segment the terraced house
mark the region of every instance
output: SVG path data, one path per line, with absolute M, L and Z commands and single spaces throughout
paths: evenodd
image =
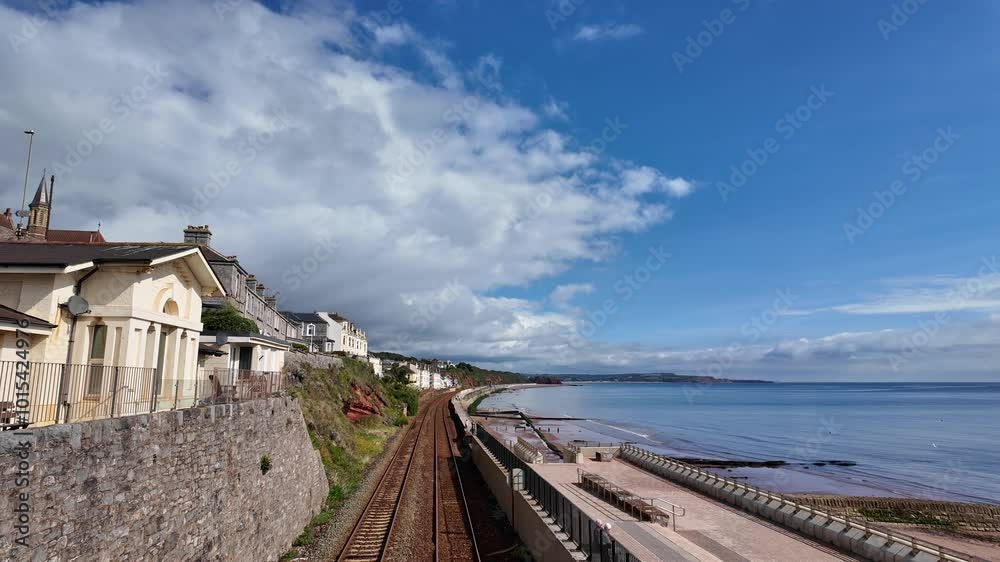
M 0 424 L 10 423 L 15 399 L 15 380 L 20 339 L 27 340 L 31 407 L 27 418 L 32 424 L 82 420 L 191 405 L 197 398 L 199 384 L 198 353 L 203 299 L 224 297 L 224 289 L 199 248 L 181 244 L 121 243 L 56 244 L 23 242 L 0 242 Z
M 242 266 L 236 256 L 228 256 L 211 247 L 212 233 L 208 225 L 189 226 L 184 231 L 184 242 L 200 248 L 225 290 L 224 295 L 206 299 L 203 304 L 206 310 L 219 309 L 227 304 L 232 305 L 242 316 L 256 323 L 259 332 L 238 332 L 217 333 L 209 330 L 201 336 L 201 364 L 220 379 L 227 392 L 232 391 L 244 381 L 264 377 L 271 379 L 278 377 L 284 365 L 285 354 L 291 347 L 290 341 L 298 339 L 298 323 L 277 310 L 277 295 L 268 292 L 264 284 Z

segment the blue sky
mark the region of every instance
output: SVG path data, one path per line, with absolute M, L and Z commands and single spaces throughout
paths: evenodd
M 855 301 L 882 279 L 921 274 L 973 275 L 981 257 L 997 252 L 1000 198 L 990 196 L 998 169 L 990 137 L 998 124 L 997 42 L 987 23 L 996 21 L 996 7 L 929 2 L 885 41 L 876 22 L 890 19 L 893 2 L 852 2 L 846 6 L 780 2 L 737 3 L 723 2 L 659 4 L 586 3 L 552 29 L 536 3 L 464 4 L 412 14 L 420 27 L 442 30 L 460 53 L 498 52 L 513 67 L 525 97 L 553 96 L 569 105 L 566 129 L 585 139 L 598 135 L 604 116 L 619 116 L 630 128 L 609 150 L 617 155 L 664 168 L 700 183 L 698 193 L 678 204 L 673 220 L 634 236 L 622 237 L 622 254 L 597 268 L 584 266 L 516 293 L 535 298 L 560 282 L 593 282 L 599 289 L 577 301 L 584 306 L 598 307 L 622 272 L 634 266 L 649 245 L 665 244 L 676 256 L 607 327 L 607 339 L 654 343 L 665 337 L 683 344 L 727 343 L 733 328 L 769 304 L 776 288 L 797 288 L 805 303 L 824 304 Z M 902 163 L 931 144 L 939 127 L 952 127 L 962 138 L 866 233 L 850 244 L 842 226 L 895 179 L 902 178 Z M 724 203 L 714 183 L 729 180 L 729 166 L 741 162 L 768 137 L 779 138 L 774 122 L 806 101 L 812 86 L 824 85 L 835 93 L 739 192 Z M 834 331 L 905 326 L 912 318 L 825 316 L 807 321 L 778 323 L 775 335 L 823 335 Z M 738 15 L 699 57 L 678 72 L 670 56 L 686 47 L 686 38 L 703 30 L 702 20 L 715 18 L 727 7 Z M 638 25 L 643 34 L 628 39 L 585 42 L 571 40 L 582 25 Z
M 997 253 L 999 199 L 995 197 L 998 78 L 997 6 L 987 3 L 873 1 L 830 4 L 748 0 L 699 2 L 400 2 L 401 11 L 387 16 L 388 3 L 283 2 L 267 10 L 252 2 L 232 0 L 222 14 L 178 0 L 171 14 L 149 2 L 68 6 L 39 31 L 54 42 L 57 27 L 107 35 L 98 41 L 109 52 L 169 61 L 171 87 L 122 125 L 159 155 L 192 144 L 209 153 L 275 103 L 310 112 L 294 135 L 284 135 L 234 183 L 251 195 L 241 202 L 174 214 L 138 197 L 107 210 L 96 185 L 140 179 L 149 193 L 187 193 L 226 157 L 209 155 L 189 178 L 173 176 L 146 151 L 133 157 L 134 177 L 107 171 L 136 147 L 118 135 L 72 174 L 67 199 L 78 197 L 84 211 L 65 219 L 85 223 L 96 208 L 118 237 L 176 236 L 184 219 L 211 221 L 220 245 L 273 276 L 289 307 L 340 310 L 368 327 L 373 347 L 478 361 L 487 365 L 537 372 L 671 371 L 790 379 L 909 380 L 948 379 L 996 380 L 997 349 L 987 336 L 1000 334 L 1000 277 L 980 267 Z M 343 245 L 336 260 L 300 283 L 286 281 L 307 250 L 270 248 L 262 238 L 279 239 L 300 207 L 291 202 L 273 217 L 251 208 L 257 195 L 286 200 L 292 185 L 314 185 L 310 221 Z M 443 126 L 448 135 L 425 165 L 395 184 L 391 147 L 415 145 Z M 0 99 L 0 121 L 19 131 L 20 118 L 87 124 L 89 116 L 50 115 L 11 91 Z M 65 73 L 38 41 L 17 45 L 6 72 Z M 521 228 L 508 226 L 559 177 L 572 179 L 571 197 L 559 197 Z M 496 85 L 453 130 L 443 109 L 476 95 L 484 69 Z M 620 283 L 643 267 L 653 247 L 672 255 L 625 299 Z M 203 110 L 212 127 L 170 130 L 154 142 L 140 132 Z M 745 328 L 770 310 L 781 289 L 793 296 L 761 331 Z M 859 233 L 859 210 L 883 207 L 896 181 L 892 204 Z M 13 138 L 0 171 L 12 184 L 19 158 Z M 75 62 L 98 77 L 116 68 L 97 56 Z M 614 140 L 593 150 L 609 120 L 625 125 Z M 7 41 L 31 6 L 12 4 Z M 743 185 L 732 190 L 732 167 L 756 168 Z M 732 364 L 719 358 L 733 343 L 748 347 Z M 358 271 L 375 282 L 359 288 L 342 271 Z M 92 86 L 108 99 L 130 83 Z M 414 311 L 436 305 L 443 310 L 414 323 Z M 363 45 L 351 44 L 350 28 L 369 30 Z M 246 227 L 248 217 L 271 228 L 269 236 Z M 165 35 L 142 38 L 157 17 Z M 929 341 L 907 348 L 907 339 L 922 331 Z M 59 138 L 49 148 L 54 162 L 67 142 Z M 745 163 L 753 154 L 768 156 L 762 165 Z M 596 323 L 608 301 L 616 312 Z

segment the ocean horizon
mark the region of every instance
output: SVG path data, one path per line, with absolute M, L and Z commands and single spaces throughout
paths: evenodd
M 534 415 L 582 418 L 581 426 L 598 435 L 636 442 L 646 447 L 673 456 L 756 461 L 785 461 L 790 464 L 778 469 L 736 469 L 725 471 L 728 476 L 744 477 L 755 484 L 787 492 L 895 496 L 969 502 L 1000 503 L 1000 426 L 996 421 L 1000 406 L 1000 383 L 887 383 L 786 383 L 757 384 L 587 383 L 517 389 L 494 395 L 483 401 L 480 408 L 515 408 Z

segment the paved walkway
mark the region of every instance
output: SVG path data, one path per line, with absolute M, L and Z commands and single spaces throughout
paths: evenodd
M 613 537 L 643 560 L 727 562 L 786 561 L 826 562 L 855 559 L 740 511 L 641 470 L 619 460 L 602 463 L 532 465 L 537 472 L 559 488 L 564 495 L 592 518 L 612 523 Z M 676 528 L 636 520 L 575 485 L 578 468 L 600 475 L 615 484 L 645 498 L 659 498 L 685 508 L 686 516 L 676 519 Z

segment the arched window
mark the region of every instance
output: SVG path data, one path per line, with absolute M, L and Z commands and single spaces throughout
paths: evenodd
M 177 303 L 172 299 L 168 299 L 164 304 L 162 311 L 165 314 L 172 316 L 179 316 L 179 308 Z

